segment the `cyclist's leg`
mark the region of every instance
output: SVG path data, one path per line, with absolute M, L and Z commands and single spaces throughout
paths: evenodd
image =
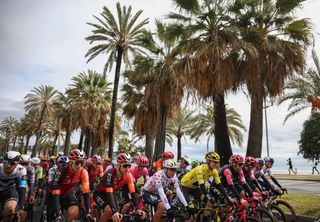
M 0 192 L 0 201 L 5 204 L 1 205 L 3 206 L 3 210 L 2 215 L 5 216 L 14 214 L 16 211 L 17 204 L 18 198 L 17 192 L 15 188 L 14 187 L 7 190 Z
M 121 203 L 121 205 L 123 205 L 122 209 L 120 209 L 121 214 L 125 214 L 129 213 L 130 208 L 131 204 L 129 196 L 129 190 L 127 185 L 124 185 L 120 191 L 118 192 L 122 192 L 123 201 L 125 202 Z
M 143 200 L 147 203 L 155 207 L 156 209 L 155 213 L 154 213 L 152 221 L 154 222 L 158 222 L 161 221 L 161 218 L 165 210 L 165 207 L 163 202 L 161 202 L 161 200 L 160 196 L 144 190 L 143 195 Z
M 77 220 L 79 219 L 79 205 L 78 200 L 74 191 L 72 191 L 70 192 L 62 198 L 60 200 L 61 208 L 67 210 L 67 213 L 68 221 Z
M 103 209 L 103 211 L 101 215 L 100 220 L 101 222 L 104 221 L 108 221 L 112 214 L 111 208 L 108 205 L 107 198 L 105 194 L 101 192 L 96 191 L 93 193 L 93 197 L 96 205 L 101 209 Z M 112 194 L 113 196 L 113 193 Z

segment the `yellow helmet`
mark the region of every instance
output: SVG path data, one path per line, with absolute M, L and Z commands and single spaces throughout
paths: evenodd
M 104 161 L 109 162 L 111 162 L 111 160 L 107 155 L 104 159 Z
M 220 162 L 220 157 L 218 153 L 214 152 L 210 152 L 205 155 L 205 160 L 207 161 L 211 161 Z

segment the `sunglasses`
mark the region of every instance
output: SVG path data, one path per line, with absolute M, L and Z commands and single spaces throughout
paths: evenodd
M 84 163 L 84 161 L 80 160 L 78 160 L 74 162 L 76 166 L 77 165 L 83 165 Z
M 125 168 L 130 168 L 131 166 L 131 164 L 123 164 L 122 166 Z

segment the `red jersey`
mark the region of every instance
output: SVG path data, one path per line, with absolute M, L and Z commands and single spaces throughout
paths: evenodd
M 160 159 L 155 162 L 154 161 L 152 172 L 153 170 L 153 174 L 157 172 L 158 170 L 162 170 L 163 169 L 163 165 L 162 165 L 164 160 L 166 160 L 164 158 L 160 158 Z
M 89 176 L 89 182 L 92 183 L 93 183 L 96 177 L 98 176 L 100 179 L 103 175 L 103 169 L 102 165 L 97 165 L 95 168 L 93 163 L 90 159 L 90 161 L 87 161 L 86 164 Z
M 59 177 L 57 186 L 53 189 L 52 194 L 57 194 L 64 195 L 70 192 L 75 186 L 81 182 L 82 186 L 82 192 L 84 193 L 88 193 L 90 192 L 89 181 L 88 171 L 82 167 L 76 172 L 75 172 L 71 169 L 71 165 L 70 165 L 62 172 L 61 173 Z
M 116 168 L 111 168 L 110 170 L 106 171 L 96 187 L 96 190 L 100 192 L 115 192 L 119 190 L 122 186 L 127 185 L 130 193 L 134 193 L 135 191 L 135 186 L 134 186 L 132 174 L 129 172 L 121 176 L 123 177 L 119 178 L 117 174 Z

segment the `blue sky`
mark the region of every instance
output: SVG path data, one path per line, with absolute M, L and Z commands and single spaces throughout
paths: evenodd
M 92 15 L 98 15 L 101 11 L 103 6 L 109 6 L 114 12 L 116 1 L 112 0 L 72 0 L 68 1 L 62 0 L 49 1 L 33 0 L 1 0 L 0 5 L 0 107 L 0 120 L 6 116 L 11 115 L 18 118 L 23 114 L 24 96 L 34 87 L 44 84 L 52 85 L 59 90 L 63 91 L 73 76 L 88 69 L 93 69 L 102 72 L 104 61 L 102 55 L 87 65 L 84 56 L 89 47 L 88 43 L 83 39 L 90 34 L 91 28 L 85 23 L 94 21 Z M 270 153 L 281 161 L 290 156 L 295 161 L 305 163 L 302 159 L 296 155 L 298 148 L 297 141 L 299 137 L 303 122 L 308 116 L 310 111 L 306 110 L 288 121 L 284 126 L 282 122 L 286 114 L 287 104 L 278 107 L 274 106 L 268 109 Z M 150 18 L 150 28 L 155 19 L 173 9 L 170 0 L 120 0 L 120 4 L 132 5 L 134 12 L 140 9 L 144 11 L 141 18 Z M 241 114 L 244 124 L 249 128 L 250 107 L 248 98 L 242 93 L 227 96 L 227 103 Z M 309 17 L 314 25 L 314 31 L 319 33 L 320 23 L 320 17 L 317 12 L 320 7 L 320 0 L 307 0 L 302 10 L 296 13 L 300 17 Z M 206 150 L 205 137 L 201 142 L 196 144 L 188 138 L 184 145 L 184 152 L 193 158 L 198 158 L 204 154 Z M 245 153 L 245 148 L 234 147 L 235 152 Z M 320 48 L 319 38 L 316 34 L 318 54 Z M 113 71 L 109 77 L 112 82 Z M 265 139 L 263 146 L 265 151 Z M 313 63 L 309 60 L 309 64 Z

